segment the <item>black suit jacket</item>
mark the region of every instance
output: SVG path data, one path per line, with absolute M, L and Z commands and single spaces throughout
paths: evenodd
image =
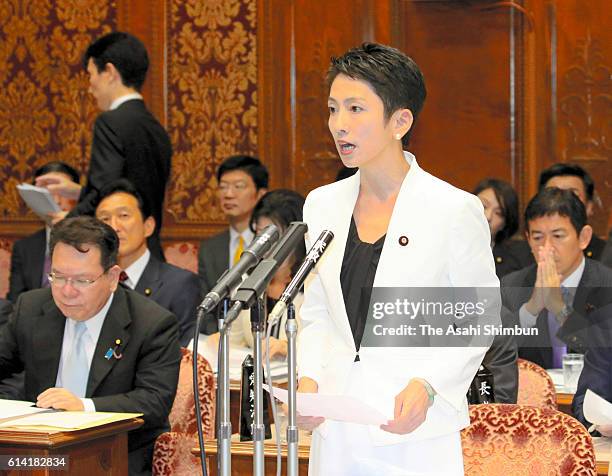
M 98 116 L 94 126 L 91 159 L 86 184 L 82 191 L 77 207 L 71 212 L 70 216 L 85 214 L 94 215 L 97 204 L 99 191 L 106 185 L 120 178 L 125 178 L 130 180 L 150 206 L 152 214 L 156 221 L 156 230 L 148 241 L 151 252 L 159 258 L 163 259 L 159 234 L 162 224 L 164 195 L 170 173 L 172 150 L 168 134 L 159 122 L 147 109 L 143 101 L 136 99 L 127 101 L 114 110 L 105 111 Z
M 612 230 L 611 232 L 606 245 L 602 253 L 602 255 L 601 260 L 603 264 L 611 268 L 612 268 Z
M 46 231 L 43 227 L 43 229 L 14 243 L 11 256 L 11 266 L 7 298 L 14 303 L 22 292 L 40 288 L 42 279 L 46 249 Z
M 584 367 L 579 378 L 578 387 L 572 403 L 572 411 L 575 417 L 587 427 L 592 423 L 587 421 L 584 415 L 583 406 L 586 390 L 589 389 L 608 401 L 612 403 L 612 348 L 608 347 L 594 347 L 587 350 L 585 356 Z
M 91 364 L 85 397 L 92 398 L 97 411 L 144 413 L 145 426 L 128 434 L 128 443 L 130 474 L 150 474 L 153 444 L 157 435 L 169 430 L 168 416 L 176 393 L 181 355 L 179 346 L 176 318 L 168 311 L 136 293 L 119 287 L 104 321 Z M 42 391 L 55 386 L 61 355 L 65 319 L 53 301 L 50 288 L 26 292 L 19 298 L 8 324 L 0 328 L 0 378 L 25 369 L 25 397 L 33 402 Z M 117 339 L 121 340 L 121 359 L 105 359 L 106 350 L 114 347 Z
M 223 232 L 203 241 L 200 243 L 198 259 L 198 272 L 201 284 L 202 298 L 212 289 L 222 274 L 228 269 L 229 259 L 229 247 L 230 235 L 229 228 Z M 217 328 L 216 316 L 211 314 L 206 317 L 201 329 L 201 332 L 209 334 L 216 332 Z
M 509 239 L 495 245 L 492 250 L 495 262 L 496 272 L 499 279 L 510 273 L 521 269 L 533 263 L 533 259 L 529 245 L 526 241 Z
M 573 305 L 574 312 L 569 316 L 556 336 L 563 341 L 571 352 L 584 353 L 586 348 L 590 346 L 594 331 L 593 311 L 606 306 L 612 302 L 612 294 L 610 290 L 612 283 L 612 271 L 597 261 L 586 258 L 584 272 L 575 293 Z M 521 270 L 510 274 L 502 280 L 502 298 L 504 307 L 514 316 L 515 324 L 519 325 L 519 311 L 521 306 L 528 301 L 532 293 L 536 277 L 537 265 L 533 265 Z M 546 368 L 552 368 L 552 351 L 547 318 L 547 312 L 545 308 L 538 316 L 536 322 L 538 336 L 523 336 L 519 341 L 519 356 Z
M 137 292 L 148 297 L 177 316 L 179 327 L 179 343 L 185 347 L 194 336 L 196 311 L 200 301 L 200 286 L 198 276 L 191 272 L 161 261 L 152 256 L 149 261 L 135 288 Z

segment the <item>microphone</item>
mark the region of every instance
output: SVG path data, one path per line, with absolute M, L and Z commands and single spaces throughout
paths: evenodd
M 328 230 L 324 230 L 311 248 L 295 275 L 285 289 L 269 315 L 268 319 L 269 325 L 272 325 L 280 319 L 303 285 L 305 280 L 320 258 L 326 250 L 328 246 L 334 238 L 334 233 Z
M 272 224 L 266 227 L 261 233 L 256 236 L 246 249 L 242 253 L 238 262 L 224 273 L 210 292 L 205 297 L 199 307 L 204 313 L 211 313 L 215 308 L 231 291 L 234 287 L 242 281 L 242 276 L 260 262 L 262 258 L 271 247 L 278 240 L 279 234 L 278 228 Z
M 228 325 L 237 318 L 240 310 L 252 307 L 256 300 L 265 290 L 279 267 L 302 240 L 307 230 L 307 225 L 303 222 L 292 222 L 285 233 L 267 258 L 262 260 L 255 268 L 247 279 L 242 282 L 232 297 L 233 303 L 230 309 L 226 315 L 224 327 Z

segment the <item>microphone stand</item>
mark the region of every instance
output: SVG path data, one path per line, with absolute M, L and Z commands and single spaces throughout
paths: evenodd
M 287 445 L 288 449 L 287 466 L 287 476 L 298 476 L 298 429 L 296 423 L 296 392 L 297 388 L 296 351 L 296 346 L 297 324 L 295 317 L 295 307 L 291 302 L 287 309 L 286 332 L 288 343 L 288 425 L 286 431 Z
M 225 299 L 223 303 L 223 311 L 222 316 L 218 320 L 218 326 L 220 334 L 218 368 L 218 383 L 220 402 L 219 429 L 217 439 L 217 447 L 218 457 L 217 461 L 218 473 L 221 476 L 231 476 L 231 435 L 232 433 L 230 415 L 230 396 L 229 373 L 229 334 L 231 327 L 231 323 L 226 327 L 224 327 L 225 316 L 228 310 L 229 300 Z
M 263 418 L 263 373 L 262 350 L 262 335 L 265 325 L 265 305 L 263 297 L 258 297 L 256 304 L 250 309 L 251 323 L 251 328 L 253 336 L 254 350 L 254 414 L 252 431 L 254 448 L 253 461 L 253 476 L 264 476 L 264 451 L 265 429 Z

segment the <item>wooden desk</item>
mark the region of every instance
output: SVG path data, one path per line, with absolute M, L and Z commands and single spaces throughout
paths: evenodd
M 563 412 L 572 416 L 572 410 L 571 406 L 574 395 L 573 393 L 560 392 L 556 392 L 556 400 L 557 406 L 559 411 Z
M 241 476 L 253 473 L 253 442 L 240 442 L 238 433 L 232 436 L 231 448 L 232 458 L 232 475 Z M 300 476 L 307 476 L 310 446 L 310 438 L 300 431 L 298 450 L 298 471 Z M 264 442 L 265 476 L 276 476 L 276 466 L 277 448 L 274 440 L 267 440 Z M 211 439 L 205 441 L 205 448 L 207 461 L 211 476 L 217 476 L 217 440 Z M 282 474 L 286 474 L 287 468 L 287 444 L 281 444 Z M 199 448 L 195 448 L 191 451 L 199 457 Z M 274 427 L 272 427 L 272 433 L 274 436 Z
M 143 425 L 144 421 L 138 417 L 88 429 L 75 431 L 62 431 L 52 430 L 48 431 L 12 429 L 0 429 L 0 455 L 17 455 L 27 457 L 51 457 L 61 455 L 68 456 L 69 471 L 61 473 L 47 469 L 28 470 L 24 469 L 0 471 L 1 474 L 9 476 L 34 476 L 54 474 L 75 474 L 91 476 L 107 475 L 120 476 L 127 476 L 128 472 L 127 459 L 127 432 Z

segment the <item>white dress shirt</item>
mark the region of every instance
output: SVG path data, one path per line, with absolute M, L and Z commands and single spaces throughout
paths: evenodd
M 129 100 L 138 99 L 142 100 L 143 98 L 141 94 L 137 93 L 129 93 L 114 100 L 111 104 L 109 108 L 109 110 L 113 110 L 118 108 L 121 105 Z
M 566 279 L 561 282 L 561 287 L 567 288 L 573 301 L 574 296 L 583 274 L 585 266 L 585 258 L 583 257 L 580 264 Z M 526 303 L 524 303 L 519 310 L 519 319 L 522 328 L 530 328 L 536 326 L 537 316 L 532 315 L 526 308 Z
M 128 278 L 122 283 L 131 289 L 135 289 L 150 259 L 151 253 L 147 248 L 142 256 L 141 256 L 123 271 L 128 275 Z
M 83 336 L 83 340 L 85 347 L 85 352 L 88 363 L 88 368 L 90 368 L 93 357 L 102 326 L 112 302 L 114 294 L 112 293 L 107 302 L 98 313 L 91 318 L 85 321 L 87 330 Z M 62 384 L 63 376 L 67 375 L 71 370 L 65 365 L 69 360 L 70 354 L 74 351 L 73 344 L 74 340 L 75 328 L 77 321 L 66 317 L 66 319 L 58 374 L 56 378 L 56 387 L 63 388 Z M 85 411 L 95 412 L 96 410 L 92 399 L 88 398 L 81 398 Z

